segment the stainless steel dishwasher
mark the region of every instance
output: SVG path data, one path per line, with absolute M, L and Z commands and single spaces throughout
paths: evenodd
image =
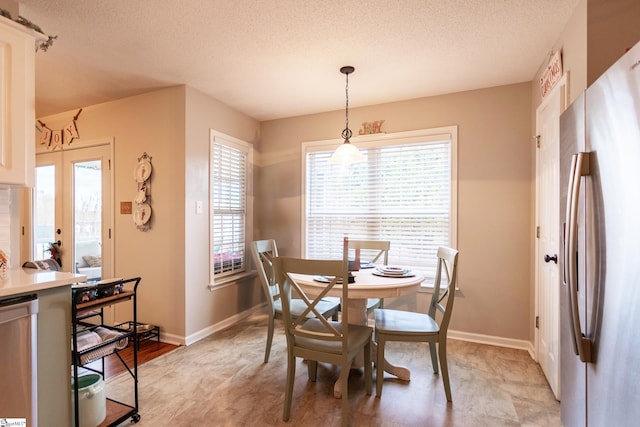
M 0 418 L 25 419 L 28 426 L 37 426 L 37 326 L 38 300 L 36 294 L 0 299 L 0 376 L 2 384 L 0 388 Z

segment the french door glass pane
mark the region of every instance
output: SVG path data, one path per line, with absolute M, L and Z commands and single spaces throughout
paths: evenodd
M 86 270 L 82 273 L 87 275 L 89 280 L 94 279 L 99 279 L 101 275 L 102 231 L 102 173 L 100 160 L 94 160 L 74 163 L 73 183 L 74 191 L 73 205 L 74 215 L 74 249 L 76 266 L 96 270 L 94 271 Z

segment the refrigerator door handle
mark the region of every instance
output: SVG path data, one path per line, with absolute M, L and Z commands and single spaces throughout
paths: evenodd
M 567 209 L 566 216 L 567 225 L 566 229 L 567 234 L 565 244 L 565 275 L 567 279 L 567 289 L 569 296 L 569 313 L 572 326 L 571 330 L 574 341 L 574 350 L 582 362 L 591 362 L 591 341 L 586 337 L 582 333 L 578 303 L 578 285 L 577 281 L 578 271 L 577 251 L 578 237 L 578 229 L 577 225 L 578 215 L 578 205 L 580 190 L 581 177 L 589 175 L 589 153 L 579 152 L 572 157 L 571 173 L 569 179 Z
M 571 270 L 570 261 L 572 260 L 570 244 L 571 238 L 571 215 L 573 211 L 572 195 L 574 184 L 574 177 L 576 168 L 577 154 L 572 155 L 571 164 L 568 176 L 567 195 L 566 214 L 564 228 L 563 250 L 564 254 L 563 273 L 563 277 L 566 288 L 569 304 L 567 308 L 570 322 L 570 330 L 573 349 L 575 354 L 579 356 L 579 352 L 575 333 L 574 324 L 573 303 L 571 294 L 570 275 L 569 271 Z

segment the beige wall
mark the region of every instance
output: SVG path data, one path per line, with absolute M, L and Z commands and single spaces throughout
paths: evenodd
M 459 284 L 461 290 L 453 316 L 452 328 L 460 331 L 523 340 L 529 340 L 530 309 L 529 302 L 531 241 L 531 125 L 530 120 L 531 92 L 529 83 L 520 84 L 352 109 L 349 118 L 356 134 L 359 123 L 385 119 L 383 130 L 388 133 L 452 125 L 459 125 L 458 194 L 458 247 L 460 251 Z M 257 210 L 261 213 L 256 234 L 260 238 L 276 238 L 283 255 L 301 255 L 301 142 L 337 138 L 344 126 L 344 111 L 263 122 L 259 149 L 260 155 Z
M 640 39 L 640 26 L 637 22 L 640 18 L 640 2 L 636 0 L 581 0 L 561 35 L 550 51 L 562 50 L 563 71 L 569 74 L 569 104 L 631 47 L 635 45 Z M 535 120 L 535 111 L 541 102 L 539 86 L 539 78 L 547 63 L 548 58 L 544 59 L 532 82 L 533 102 L 532 114 Z
M 640 39 L 640 0 L 587 0 L 587 84 L 590 85 L 630 48 L 634 46 Z
M 84 108 L 76 123 L 81 139 L 72 143 L 71 147 L 80 147 L 82 142 L 114 137 L 113 173 L 115 182 L 114 190 L 114 277 L 142 277 L 138 295 L 138 321 L 160 325 L 164 332 L 181 336 L 184 331 L 184 265 L 180 254 L 184 253 L 184 230 L 179 224 L 184 224 L 184 211 L 181 207 L 184 199 L 184 87 L 174 87 L 168 89 Z M 152 157 L 153 171 L 151 179 L 151 195 L 150 202 L 152 209 L 151 228 L 148 232 L 137 231 L 130 215 L 119 214 L 120 201 L 132 201 L 135 196 L 137 187 L 132 175 L 137 160 L 145 151 Z M 52 129 L 59 129 L 68 123 L 77 110 L 39 119 Z M 130 309 L 122 305 L 115 306 L 117 320 L 129 321 Z
M 259 123 L 189 88 L 177 86 L 141 95 L 84 108 L 77 122 L 80 139 L 73 142 L 72 146 L 82 146 L 83 142 L 107 138 L 114 138 L 114 243 L 115 247 L 114 276 L 132 277 L 141 275 L 138 303 L 138 321 L 160 325 L 164 340 L 183 344 L 187 337 L 255 304 L 249 297 L 239 297 L 243 292 L 238 285 L 231 285 L 222 292 L 208 291 L 208 215 L 195 215 L 194 200 L 202 200 L 206 207 L 208 184 L 209 128 L 214 128 L 252 143 L 259 133 Z M 153 212 L 150 231 L 143 232 L 136 229 L 131 216 L 119 214 L 120 201 L 132 201 L 137 190 L 132 171 L 143 151 L 152 156 L 151 201 Z M 61 129 L 76 114 L 76 110 L 39 119 L 52 129 Z M 118 320 L 129 320 L 131 310 L 119 304 L 115 309 Z
M 640 39 L 640 26 L 637 22 L 640 18 L 640 2 L 636 0 L 582 0 L 577 6 L 567 25 L 559 38 L 550 51 L 562 50 L 564 73 L 569 73 L 569 104 L 631 47 L 635 45 Z M 546 57 L 532 81 L 533 101 L 532 113 L 535 120 L 535 111 L 541 102 L 540 92 L 538 83 L 541 73 L 548 63 Z
M 563 73 L 568 74 L 569 82 L 569 92 L 568 96 L 570 104 L 587 86 L 587 1 L 583 0 L 578 5 L 564 30 L 559 38 L 554 45 L 550 48 L 550 52 L 554 52 L 558 50 L 562 51 Z M 536 109 L 542 102 L 539 83 L 541 74 L 546 67 L 549 59 L 545 57 L 532 81 L 532 132 L 535 132 L 535 119 Z
M 196 340 L 208 331 L 211 327 L 251 308 L 263 300 L 262 291 L 253 278 L 228 286 L 224 286 L 212 291 L 208 291 L 209 277 L 208 271 L 209 261 L 209 218 L 206 212 L 197 216 L 195 209 L 195 201 L 203 201 L 205 208 L 208 202 L 209 178 L 210 128 L 254 145 L 260 136 L 260 127 L 258 122 L 233 110 L 221 103 L 191 88 L 186 89 L 186 157 L 185 198 L 184 202 L 185 220 L 185 241 L 184 260 L 185 266 L 186 326 L 186 336 L 189 341 Z

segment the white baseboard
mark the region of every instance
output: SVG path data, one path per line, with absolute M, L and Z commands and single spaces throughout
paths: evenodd
M 533 345 L 530 341 L 499 337 L 465 332 L 452 330 L 449 330 L 447 334 L 448 338 L 464 341 L 510 348 L 518 349 L 527 351 L 535 361 L 534 353 L 535 354 Z
M 160 341 L 164 343 L 175 345 L 177 346 L 184 345 L 185 340 L 183 336 L 179 336 L 174 334 L 170 334 L 161 332 L 160 335 Z
M 174 334 L 161 333 L 161 341 L 175 345 L 190 345 L 232 325 L 256 313 L 264 310 L 265 304 L 261 304 L 254 307 L 201 330 L 185 338 Z M 535 355 L 534 346 L 532 342 L 525 340 L 520 340 L 453 330 L 449 330 L 447 336 L 452 339 L 483 344 L 523 350 L 527 351 L 532 359 L 536 360 Z
M 255 313 L 260 311 L 263 309 L 263 305 L 258 305 L 246 311 L 237 314 L 188 336 L 182 340 L 184 345 L 190 345 L 200 340 L 205 338 L 214 333 L 224 329 Z

